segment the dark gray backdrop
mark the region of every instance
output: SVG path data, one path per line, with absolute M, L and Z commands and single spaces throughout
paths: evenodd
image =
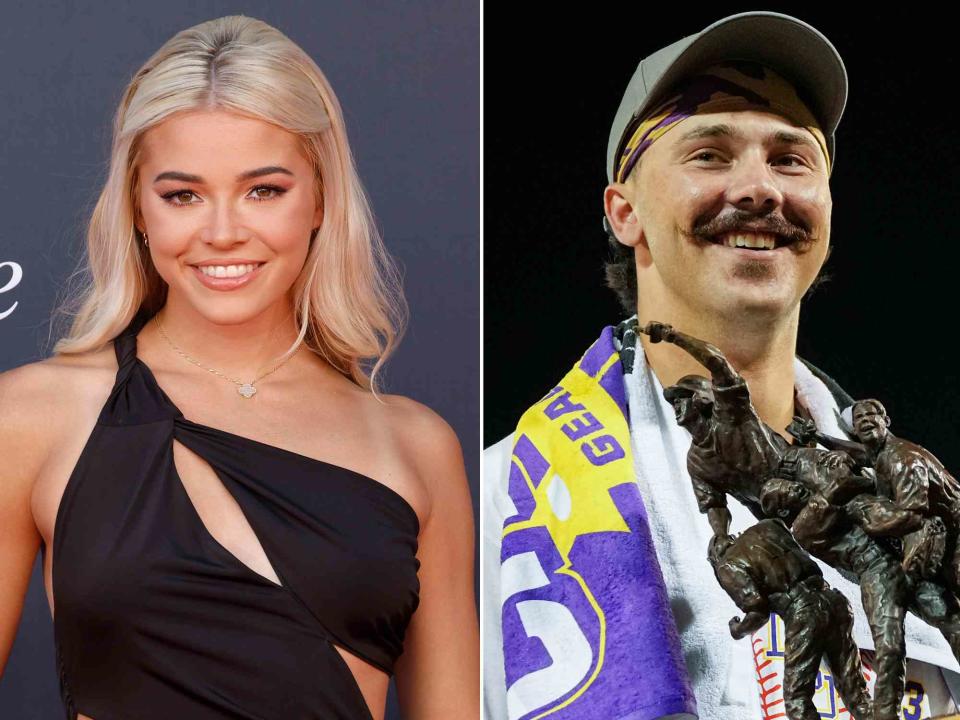
M 81 252 L 83 225 L 106 173 L 111 120 L 124 86 L 141 63 L 175 32 L 202 21 L 227 14 L 246 14 L 274 25 L 305 49 L 327 75 L 343 106 L 351 145 L 387 246 L 403 266 L 411 319 L 407 335 L 384 375 L 388 392 L 406 394 L 434 408 L 456 429 L 462 444 L 476 509 L 479 439 L 479 3 L 472 0 L 431 0 L 414 3 L 363 1 L 256 3 L 176 0 L 136 5 L 64 1 L 37 5 L 21 2 L 5 6 L 0 35 L 0 318 L 0 371 L 49 356 L 49 321 L 56 294 Z M 0 688 L 0 718 L 44 720 L 63 716 L 55 673 L 51 619 L 42 584 L 39 552 L 21 623 Z M 13 286 L 10 261 L 22 268 L 22 278 Z M 398 718 L 392 691 L 387 718 Z

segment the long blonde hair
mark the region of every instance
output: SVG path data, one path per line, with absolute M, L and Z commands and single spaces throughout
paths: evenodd
M 152 314 L 166 301 L 167 285 L 157 273 L 135 227 L 138 204 L 138 168 L 143 133 L 177 111 L 218 108 L 265 120 L 302 137 L 303 150 L 315 168 L 317 200 L 324 208 L 322 224 L 313 239 L 305 264 L 292 289 L 300 335 L 283 357 L 288 358 L 302 342 L 362 388 L 378 391 L 377 374 L 401 337 L 408 317 L 398 270 L 382 244 L 349 147 L 339 102 L 321 70 L 299 46 L 273 27 L 255 18 L 238 15 L 218 18 L 181 31 L 162 46 L 134 75 L 115 114 L 109 174 L 89 220 L 85 256 L 70 280 L 80 279 L 78 288 L 56 310 L 71 317 L 70 329 L 53 347 L 54 354 L 77 354 L 101 348 L 125 327 L 141 307 Z

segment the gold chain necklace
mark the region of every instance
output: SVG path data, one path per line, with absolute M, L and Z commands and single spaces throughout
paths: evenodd
M 267 372 L 262 374 L 248 383 L 244 383 L 237 379 L 228 377 L 216 370 L 205 366 L 200 363 L 186 354 L 175 345 L 165 333 L 159 320 L 158 313 L 154 317 L 155 323 L 160 333 L 172 348 L 185 359 L 201 368 L 206 370 L 238 385 L 238 391 L 241 396 L 245 398 L 250 398 L 258 391 L 254 384 L 264 377 L 274 372 L 293 357 L 288 358 Z

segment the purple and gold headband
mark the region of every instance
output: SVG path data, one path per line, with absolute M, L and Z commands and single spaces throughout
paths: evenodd
M 793 85 L 772 70 L 754 62 L 732 61 L 712 66 L 682 83 L 668 100 L 646 115 L 636 119 L 626 128 L 625 133 L 629 138 L 622 150 L 614 180 L 624 182 L 645 150 L 654 142 L 683 120 L 697 114 L 743 110 L 764 110 L 782 115 L 796 125 L 805 128 L 814 136 L 824 155 L 829 175 L 831 162 L 823 132 L 807 105 L 799 98 Z

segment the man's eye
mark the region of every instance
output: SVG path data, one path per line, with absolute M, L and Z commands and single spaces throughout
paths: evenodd
M 778 164 L 785 164 L 789 167 L 800 167 L 805 164 L 801 158 L 795 155 L 786 155 L 779 158 L 775 161 Z
M 719 156 L 716 152 L 708 150 L 698 151 L 693 157 L 692 160 L 701 160 L 707 162 L 719 159 Z

